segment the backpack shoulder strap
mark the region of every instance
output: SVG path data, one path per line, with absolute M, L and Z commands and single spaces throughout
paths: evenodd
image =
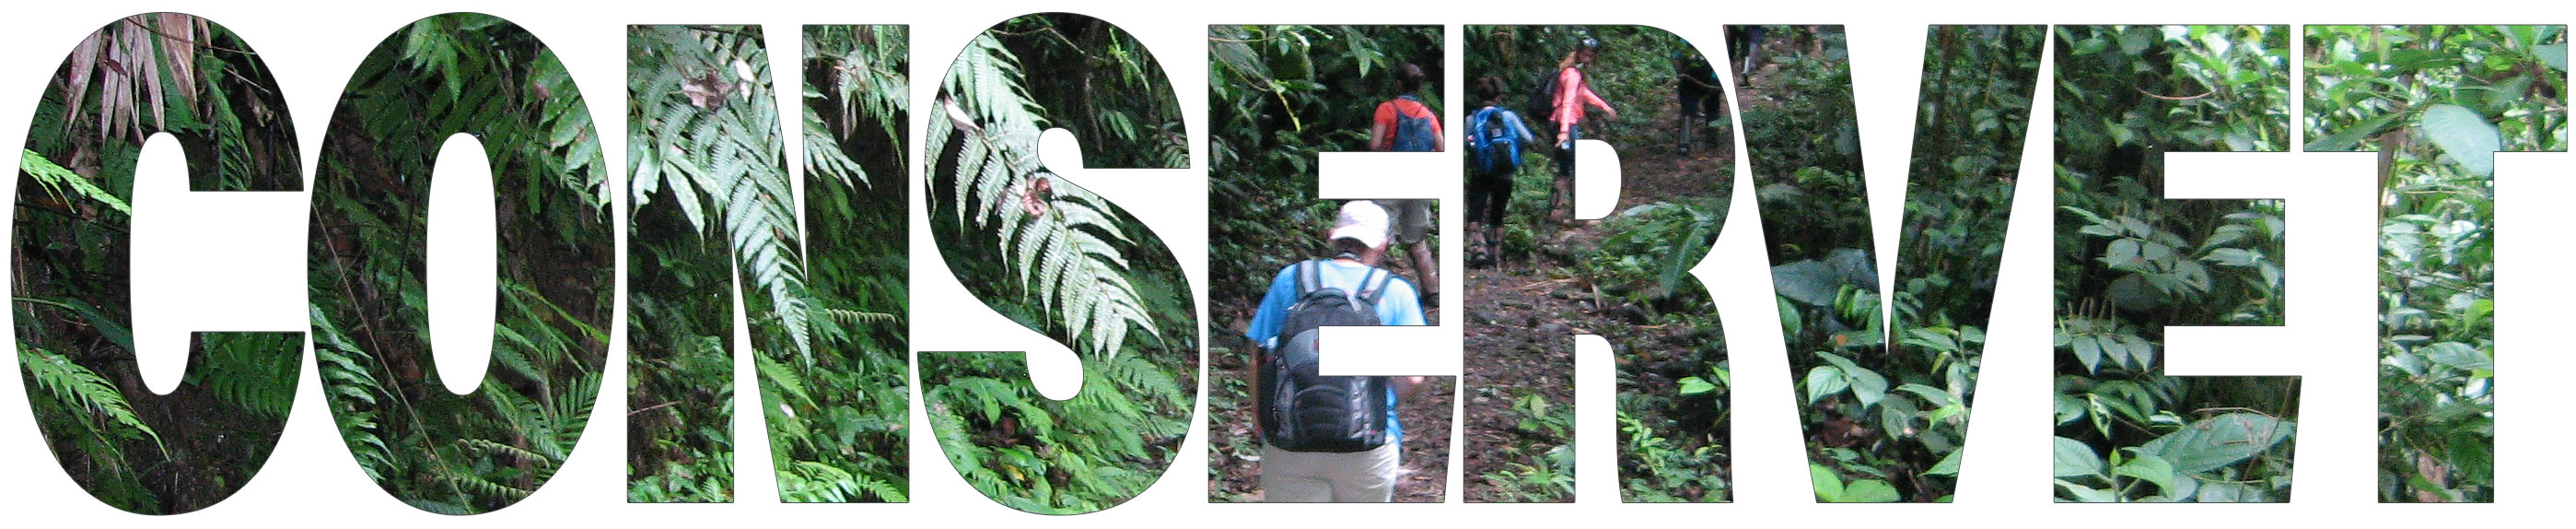
M 1372 267 L 1367 274 L 1363 276 L 1356 297 L 1358 301 L 1366 303 L 1374 307 L 1383 296 L 1392 282 L 1396 279 L 1395 275 L 1378 268 Z
M 1321 288 L 1320 268 L 1315 260 L 1307 260 L 1296 263 L 1294 272 L 1296 279 L 1298 292 L 1301 296 L 1315 291 Z

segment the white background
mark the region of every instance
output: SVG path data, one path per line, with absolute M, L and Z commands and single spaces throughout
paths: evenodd
M 1129 504 L 1091 515 L 1047 519 L 1015 512 L 979 497 L 949 470 L 914 408 L 911 505 L 777 505 L 756 420 L 738 420 L 737 505 L 631 505 L 624 503 L 624 383 L 609 383 L 580 450 L 544 489 L 516 506 L 466 521 L 423 513 L 393 501 L 362 476 L 335 435 L 306 361 L 305 385 L 276 456 L 238 496 L 198 513 L 168 519 L 129 515 L 93 500 L 58 470 L 36 434 L 18 376 L 0 377 L 0 506 L 12 526 L 54 525 L 266 527 L 330 522 L 417 526 L 817 524 L 1038 523 L 1072 527 L 1304 525 L 1310 523 L 1571 525 L 1617 519 L 1633 523 L 1976 526 L 2019 525 L 2539 524 L 2565 515 L 2572 459 L 2550 448 L 2571 430 L 2551 408 L 2553 377 L 2572 372 L 2565 341 L 2544 338 L 2570 318 L 2562 242 L 2576 223 L 2568 153 L 2499 155 L 2499 348 L 2502 352 L 2497 504 L 2453 506 L 2375 504 L 2373 232 L 2367 154 L 2248 154 L 2176 156 L 2174 196 L 2289 198 L 2289 327 L 2177 331 L 2170 345 L 2175 374 L 2305 374 L 2295 502 L 2281 505 L 2054 505 L 2048 480 L 2049 148 L 2040 140 L 2027 149 L 1957 504 L 1816 506 L 1808 492 L 1793 403 L 1751 193 L 1739 193 L 1719 245 L 1695 272 L 1715 289 L 1735 364 L 1734 505 L 1625 505 L 1615 502 L 1606 356 L 1583 353 L 1583 503 L 1567 505 L 1365 505 L 1302 507 L 1205 504 L 1205 439 L 1194 434 L 1160 483 Z M 244 36 L 275 71 L 297 120 L 308 172 L 345 77 L 384 36 L 415 19 L 452 10 L 500 15 L 542 36 L 580 81 L 604 139 L 624 138 L 625 25 L 653 23 L 765 24 L 774 61 L 793 60 L 800 24 L 910 24 L 915 102 L 928 101 L 948 60 L 976 30 L 1029 11 L 1075 11 L 1103 18 L 1135 33 L 1164 63 L 1198 144 L 1205 145 L 1205 26 L 1217 23 L 1447 23 L 1450 101 L 1460 101 L 1461 24 L 1656 24 L 1720 55 L 1721 23 L 1822 23 L 1847 25 L 1879 241 L 1894 241 L 1926 23 L 2568 23 L 2567 11 L 2529 1 L 2487 6 L 2341 3 L 2331 15 L 2290 3 L 2037 2 L 1995 5 L 1918 2 L 1882 6 L 1839 2 L 1020 2 L 628 2 L 583 6 L 471 1 L 401 3 L 339 2 L 288 5 L 235 2 L 45 2 L 11 8 L 0 42 L 0 142 L 23 145 L 24 120 L 62 56 L 86 34 L 122 15 L 172 9 L 206 17 Z M 137 326 L 157 388 L 173 385 L 187 330 L 303 330 L 304 194 L 186 194 L 174 151 L 156 143 L 139 184 Z M 947 275 L 924 229 L 914 230 L 913 341 L 920 350 L 1033 350 L 1045 392 L 1064 397 L 1076 389 L 1069 353 L 985 310 Z M 1205 289 L 1204 170 L 1082 171 L 1069 138 L 1047 144 L 1048 164 L 1148 221 Z M 488 292 L 489 278 L 438 281 L 442 373 L 479 373 L 481 358 L 457 350 L 490 339 L 473 308 Z M 441 241 L 434 268 L 489 271 L 489 239 L 488 200 L 441 200 L 432 213 Z M 1384 364 L 1346 357 L 1350 369 L 1455 374 L 1457 339 L 1417 331 L 1403 337 L 1433 347 Z M 1432 179 L 1452 206 L 1461 197 L 1452 155 L 1411 155 L 1385 164 Z M 609 381 L 624 380 L 622 318 L 611 344 Z M 2032 138 L 2049 138 L 2049 90 L 2041 89 Z M 1614 172 L 1610 156 L 1585 156 L 1586 174 Z M 1443 306 L 1462 307 L 1454 271 Z M 797 68 L 777 68 L 779 87 L 799 82 Z M 623 149 L 605 148 L 611 167 L 624 168 Z M 736 408 L 754 408 L 755 392 L 741 391 Z M 1443 226 L 1459 226 L 1455 206 L 1444 208 Z M 469 196 L 477 190 L 441 187 L 440 196 Z M 753 383 L 745 360 L 736 387 Z M 1462 488 L 1451 464 L 1450 498 Z M 475 175 L 443 164 L 444 175 Z

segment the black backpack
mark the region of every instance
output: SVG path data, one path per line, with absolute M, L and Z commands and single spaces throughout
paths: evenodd
M 1560 95 L 1559 79 L 1562 73 L 1562 69 L 1556 69 L 1548 72 L 1539 83 L 1532 85 L 1537 88 L 1531 94 L 1528 106 L 1530 114 L 1542 116 L 1542 121 L 1549 121 L 1553 119 L 1557 99 Z
M 1262 407 L 1256 412 L 1264 440 L 1282 449 L 1304 452 L 1361 452 L 1385 445 L 1391 405 L 1385 376 L 1319 376 L 1318 336 L 1324 326 L 1381 326 L 1375 305 L 1395 277 L 1375 267 L 1364 275 L 1357 295 L 1320 284 L 1322 261 L 1312 260 L 1297 264 L 1294 271 L 1300 296 L 1288 311 L 1276 347 L 1264 350 L 1259 359 L 1259 397 Z
M 1550 70 L 1537 85 L 1537 89 L 1531 95 L 1529 106 L 1533 115 L 1543 116 L 1541 122 L 1551 122 L 1554 118 L 1557 107 L 1557 99 L 1563 95 L 1563 90 L 1570 88 L 1579 88 L 1589 83 L 1589 74 L 1585 75 L 1577 87 L 1561 87 L 1559 81 L 1564 68 Z

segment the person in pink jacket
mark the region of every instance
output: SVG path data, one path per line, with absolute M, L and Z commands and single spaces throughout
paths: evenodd
M 1585 68 L 1592 61 L 1600 43 L 1594 38 L 1583 38 L 1576 49 L 1567 55 L 1558 65 L 1555 96 L 1549 114 L 1549 121 L 1556 124 L 1555 151 L 1556 173 L 1550 198 L 1549 217 L 1562 223 L 1573 218 L 1572 191 L 1575 162 L 1574 141 L 1580 138 L 1580 126 L 1586 116 L 1586 106 L 1598 107 L 1604 114 L 1605 119 L 1616 120 L 1619 114 L 1589 88 Z

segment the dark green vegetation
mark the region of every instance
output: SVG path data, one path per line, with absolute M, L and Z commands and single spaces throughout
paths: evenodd
M 733 500 L 732 386 L 733 267 L 739 267 L 760 381 L 761 413 L 783 502 L 906 501 L 907 482 L 906 207 L 902 128 L 908 100 L 906 32 L 902 26 L 807 26 L 798 66 L 806 75 L 800 129 L 805 142 L 805 231 L 810 240 L 799 238 L 782 128 L 768 74 L 771 63 L 760 27 L 634 26 L 629 30 L 629 154 L 633 200 L 629 264 L 629 500 L 640 502 L 717 502 Z
M 1724 403 L 1729 380 L 1723 338 L 1711 297 L 1689 273 L 1718 236 L 1732 186 L 1731 134 L 1722 104 L 1687 125 L 1702 128 L 1700 149 L 1684 152 L 1673 145 L 1681 122 L 1676 58 L 1694 54 L 1693 45 L 1667 32 L 1646 26 L 1468 26 L 1466 78 L 1499 77 L 1505 84 L 1502 106 L 1519 113 L 1537 138 L 1513 184 L 1499 248 L 1501 265 L 1467 271 L 1467 336 L 1465 469 L 1469 502 L 1557 502 L 1574 500 L 1574 333 L 1605 337 L 1619 366 L 1617 404 L 1620 499 L 1639 502 L 1725 501 L 1728 497 L 1728 409 Z M 1619 150 L 1621 191 L 1615 211 L 1603 220 L 1560 224 L 1547 219 L 1555 126 L 1547 121 L 1548 108 L 1530 108 L 1529 97 L 1585 36 L 1602 44 L 1586 72 L 1591 89 L 1620 114 L 1617 121 L 1592 108 L 1583 126 L 1583 137 L 1605 141 Z M 1712 44 L 1699 49 L 1712 61 L 1723 64 Z
M 1770 26 L 1753 70 L 1743 78 L 1744 121 L 1783 327 L 1805 427 L 1812 484 L 1819 500 L 1833 502 L 1948 501 L 1955 485 L 2001 254 L 2045 31 L 2040 26 L 1937 26 L 1929 30 L 1907 191 L 1904 238 L 1899 240 L 1895 287 L 1882 298 L 1873 249 L 1843 34 L 1835 27 Z M 1893 308 L 1893 327 L 1882 324 L 1883 301 Z
M 1257 348 L 1241 336 L 1272 278 L 1290 263 L 1327 256 L 1321 233 L 1332 224 L 1341 201 L 1317 199 L 1318 152 L 1365 152 L 1375 105 L 1399 95 L 1398 66 L 1409 62 L 1420 66 L 1429 77 L 1418 96 L 1437 113 L 1451 110 L 1443 101 L 1441 29 L 1429 26 L 1210 26 L 1210 241 L 1210 439 L 1210 501 L 1257 501 L 1260 440 L 1248 406 L 1250 383 L 1243 375 Z M 1397 413 L 1406 431 L 1402 460 L 1409 477 L 1399 483 L 1395 501 L 1441 501 L 1448 458 L 1449 390 L 1446 380 L 1429 380 L 1414 402 L 1401 402 Z M 1411 279 L 1420 277 L 1398 253 L 1381 263 Z
M 444 514 L 471 514 L 507 507 L 539 489 L 573 450 L 601 390 L 614 282 L 609 175 L 586 106 L 564 66 L 534 35 L 502 19 L 471 13 L 428 17 L 396 31 L 358 66 L 330 123 L 312 193 L 308 291 L 319 374 L 338 430 L 360 469 L 388 493 L 416 508 Z M 470 395 L 456 395 L 443 388 L 431 359 L 425 281 L 429 180 L 441 144 L 458 132 L 473 134 L 485 148 L 497 192 L 499 289 L 489 372 Z
M 2309 26 L 2307 36 L 2307 151 L 2379 151 L 2380 227 L 2380 499 L 2384 502 L 2490 502 L 2494 500 L 2494 207 L 2493 152 L 2567 150 L 2565 27 L 2561 26 Z
M 83 40 L 49 82 L 36 109 L 22 156 L 14 212 L 11 285 L 17 356 L 37 422 L 56 459 L 82 488 L 110 506 L 136 513 L 167 514 L 195 511 L 220 501 L 248 483 L 275 446 L 292 403 L 302 358 L 300 333 L 199 333 L 189 346 L 187 377 L 167 396 L 151 393 L 136 368 L 132 330 L 129 228 L 137 162 L 146 138 L 166 132 L 182 145 L 195 191 L 288 191 L 301 189 L 300 164 L 289 116 L 267 68 L 238 36 L 201 18 L 156 12 L 118 20 Z
M 2164 153 L 2197 151 L 2264 152 L 2290 148 L 2288 29 L 2282 26 L 2075 26 L 2055 28 L 2057 110 L 2055 292 L 2059 305 L 2055 337 L 2055 485 L 2060 502 L 2287 502 L 2291 475 L 2287 442 L 2295 431 L 2297 377 L 2180 377 L 2163 375 L 2158 355 L 2168 325 L 2282 325 L 2283 206 L 2280 201 L 2164 200 Z
M 1187 166 L 1188 151 L 1177 102 L 1163 74 L 1137 40 L 1104 21 L 1070 14 L 1042 14 L 1008 20 L 972 40 L 946 73 L 927 139 L 929 219 L 944 260 L 960 282 L 995 311 L 1072 348 L 1082 358 L 1084 386 L 1074 398 L 1057 402 L 1037 394 L 1019 353 L 922 352 L 920 370 L 929 422 L 950 464 L 979 492 L 1012 508 L 1035 513 L 1081 513 L 1107 509 L 1144 491 L 1169 464 L 1186 435 L 1194 401 L 1198 325 L 1188 283 L 1175 259 L 1147 227 L 1108 201 L 1052 174 L 1037 161 L 1038 134 L 1046 128 L 1067 128 L 1083 142 L 1088 167 L 1171 168 Z

